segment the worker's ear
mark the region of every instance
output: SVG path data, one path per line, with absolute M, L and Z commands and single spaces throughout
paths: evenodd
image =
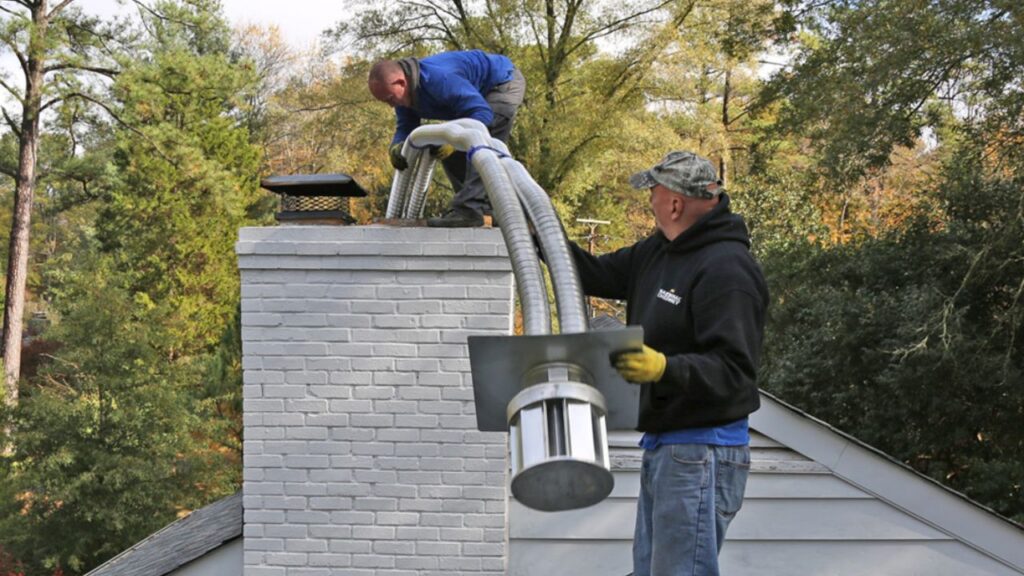
M 672 195 L 672 205 L 671 216 L 673 220 L 677 220 L 681 218 L 685 212 L 686 208 L 686 201 L 682 195 L 673 193 Z

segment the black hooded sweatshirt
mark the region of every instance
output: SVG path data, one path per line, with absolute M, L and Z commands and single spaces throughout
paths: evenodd
M 769 292 L 760 267 L 749 252 L 750 240 L 743 218 L 730 212 L 728 195 L 723 194 L 716 207 L 671 242 L 659 231 L 632 246 L 596 258 L 578 246 L 571 246 L 586 294 L 593 296 L 627 301 L 627 324 L 643 326 L 645 344 L 667 356 L 666 370 L 660 382 L 642 384 L 638 430 L 646 432 L 664 432 L 694 427 L 718 426 L 743 418 L 760 407 L 756 380 Z

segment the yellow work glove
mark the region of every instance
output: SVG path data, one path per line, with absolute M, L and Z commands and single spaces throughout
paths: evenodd
M 454 147 L 448 144 L 437 146 L 431 146 L 430 150 L 433 157 L 437 160 L 442 161 L 446 159 L 452 155 L 455 151 Z
M 662 378 L 665 370 L 667 361 L 665 355 L 645 345 L 640 351 L 633 351 L 620 353 L 614 356 L 613 361 L 615 368 L 627 381 L 635 383 L 656 382 Z
M 400 141 L 391 145 L 388 150 L 390 162 L 393 167 L 398 170 L 403 170 L 408 167 L 408 163 L 402 152 L 404 141 Z

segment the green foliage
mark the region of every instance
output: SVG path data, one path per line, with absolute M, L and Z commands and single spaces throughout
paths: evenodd
M 823 173 L 846 184 L 858 178 L 868 169 L 886 164 L 894 148 L 911 147 L 929 121 L 928 103 L 937 100 L 951 101 L 973 113 L 985 113 L 1004 94 L 1017 92 L 1015 87 L 1024 70 L 1024 38 L 1019 32 L 1022 10 L 1020 3 L 1001 0 L 939 0 L 928 2 L 909 0 L 844 1 L 823 3 L 789 2 L 806 15 L 800 22 L 810 39 L 799 48 L 792 71 L 776 75 L 761 100 L 783 104 L 781 128 L 815 139 Z
M 803 3 L 787 15 L 789 27 L 800 28 L 804 42 L 792 70 L 775 77 L 762 96 L 763 110 L 779 114 L 780 122 L 766 125 L 757 164 L 767 183 L 788 172 L 798 177 L 796 189 L 807 201 L 802 204 L 781 203 L 782 212 L 808 216 L 811 229 L 798 233 L 799 220 L 782 219 L 781 234 L 761 248 L 774 296 L 764 367 L 765 388 L 1019 522 L 1024 516 L 1021 416 L 1024 412 L 1024 304 L 1024 217 L 1020 117 L 1024 101 L 1016 87 L 1024 63 L 1018 3 L 999 2 L 874 0 L 867 2 Z M 894 211 L 887 226 L 865 225 L 887 206 Z M 755 237 L 767 211 L 755 208 Z M 862 190 L 891 197 L 863 202 Z M 793 135 L 808 136 L 794 157 Z M 918 140 L 926 126 L 928 139 Z
M 811 244 L 795 245 L 770 255 L 765 262 L 774 296 L 763 371 L 765 388 L 1011 518 L 1024 521 L 1024 442 L 1020 426 L 1024 405 L 1024 200 L 1020 176 L 992 173 L 985 168 L 982 149 L 968 145 L 952 157 L 937 192 L 947 203 L 945 226 L 938 230 L 923 218 L 903 232 L 829 248 Z
M 63 98 L 95 95 L 92 79 L 97 75 L 108 76 L 115 72 L 115 58 L 122 42 L 130 41 L 122 21 L 105 21 L 83 12 L 77 4 L 61 5 L 58 10 L 51 4 L 45 14 L 38 13 L 38 3 L 19 3 L 4 10 L 5 16 L 0 22 L 0 36 L 5 50 L 15 53 L 24 60 L 20 72 L 27 73 L 29 56 L 49 69 L 43 84 L 38 86 L 40 99 L 34 106 L 41 106 Z M 19 97 L 23 105 L 32 105 L 22 100 L 26 96 L 25 83 L 10 83 L 5 79 L 2 87 L 10 94 Z M 31 112 L 38 115 L 39 109 Z
M 202 379 L 194 393 L 199 401 L 198 412 L 209 416 L 205 422 L 206 436 L 223 456 L 223 464 L 227 469 L 213 470 L 221 479 L 221 486 L 217 486 L 212 493 L 223 493 L 239 486 L 238 467 L 242 453 L 243 428 L 242 423 L 242 387 L 243 383 L 242 356 L 241 311 L 239 306 L 228 324 L 224 327 L 219 344 L 213 352 L 204 356 L 198 364 L 202 371 Z M 212 475 L 208 481 L 216 477 Z
M 232 248 L 239 227 L 252 219 L 260 197 L 257 187 L 259 152 L 249 144 L 247 131 L 229 114 L 238 104 L 237 96 L 245 92 L 253 79 L 246 69 L 233 65 L 224 54 L 198 54 L 175 48 L 154 53 L 152 59 L 133 66 L 120 75 L 113 89 L 121 101 L 124 117 L 136 130 L 119 132 L 114 159 L 119 181 L 108 192 L 96 223 L 102 251 L 112 254 L 120 271 L 128 276 L 134 291 L 151 302 L 171 304 L 179 313 L 172 330 L 175 334 L 174 354 L 189 355 L 215 347 L 238 302 L 238 283 L 235 259 Z
M 176 512 L 201 506 L 212 495 L 224 494 L 238 477 L 225 476 L 218 454 L 205 445 L 205 418 L 195 399 L 199 376 L 195 366 L 169 360 L 169 324 L 176 312 L 167 305 L 154 307 L 130 291 L 105 257 L 77 264 L 64 286 L 66 298 L 60 299 L 61 322 L 46 336 L 64 343 L 33 385 L 28 388 L 15 415 L 16 451 L 10 459 L 6 487 L 14 497 L 4 501 L 5 510 L 0 521 L 0 544 L 38 573 L 61 567 L 71 573 L 81 573 L 174 519 Z
M 42 336 L 49 345 L 49 360 L 27 386 L 14 418 L 13 453 L 1 466 L 6 494 L 0 508 L 0 548 L 14 554 L 31 574 L 85 572 L 183 513 L 237 490 L 240 483 L 241 382 L 238 278 L 233 247 L 239 227 L 263 218 L 262 194 L 257 191 L 260 151 L 250 143 L 241 108 L 255 81 L 250 67 L 229 57 L 227 30 L 214 2 L 160 3 L 147 23 L 148 35 L 111 86 L 108 107 L 119 123 L 77 122 L 77 130 L 62 119 L 84 119 L 88 112 L 67 104 L 57 110 L 56 123 L 43 147 L 50 164 L 51 191 L 41 203 L 45 217 L 38 223 L 50 243 L 38 285 L 55 325 Z
M 144 23 L 148 33 L 149 50 L 156 53 L 167 52 L 190 52 L 198 56 L 222 56 L 228 53 L 230 46 L 230 32 L 229 27 L 221 12 L 221 0 L 158 0 L 147 13 Z

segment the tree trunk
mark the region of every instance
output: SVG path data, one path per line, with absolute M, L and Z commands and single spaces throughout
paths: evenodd
M 724 79 L 722 106 L 723 148 L 720 156 L 719 165 L 719 178 L 722 182 L 722 186 L 727 188 L 727 159 L 729 154 L 731 154 L 731 140 L 729 137 L 729 126 L 731 121 L 729 114 L 729 102 L 731 94 L 731 70 L 726 69 Z
M 6 284 L 6 297 L 3 330 L 3 356 L 5 376 L 5 403 L 9 406 L 15 406 L 18 401 L 18 384 L 20 373 L 23 322 L 29 251 L 31 215 L 36 178 L 36 167 L 39 133 L 39 118 L 42 101 L 43 72 L 45 64 L 45 39 L 48 23 L 47 0 L 40 0 L 32 6 L 33 26 L 27 56 L 26 87 L 21 124 L 18 171 L 16 180 L 14 209 L 10 237 Z
M 536 177 L 539 184 L 546 190 L 553 190 L 555 173 L 551 139 L 548 127 L 549 121 L 555 113 L 557 102 L 557 84 L 559 77 L 559 71 L 556 63 L 560 55 L 556 54 L 557 47 L 558 25 L 554 0 L 545 0 L 545 9 L 546 44 L 541 52 L 544 69 L 544 102 L 547 109 L 541 116 L 541 130 L 538 138 L 539 152 L 539 170 Z

